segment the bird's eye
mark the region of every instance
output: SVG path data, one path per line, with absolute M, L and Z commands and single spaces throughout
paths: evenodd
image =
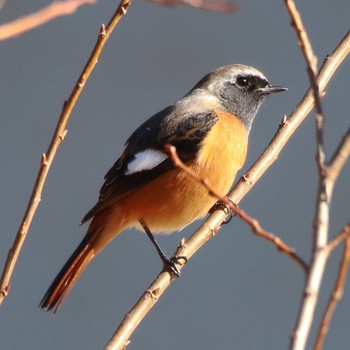
M 247 87 L 249 85 L 249 81 L 248 78 L 244 77 L 238 77 L 236 81 L 237 85 L 241 87 Z

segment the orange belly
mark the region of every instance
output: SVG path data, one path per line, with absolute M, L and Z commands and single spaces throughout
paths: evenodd
M 119 213 L 122 212 L 129 227 L 133 226 L 140 228 L 138 220 L 142 218 L 153 233 L 179 230 L 196 220 L 206 215 L 217 199 L 209 195 L 206 188 L 181 170 L 175 169 L 168 172 L 119 201 L 116 205 Z M 237 172 L 244 163 L 247 151 L 247 131 L 241 122 L 230 114 L 223 112 L 217 112 L 219 120 L 208 134 L 201 146 L 201 150 L 198 157 L 187 165 L 201 177 L 207 179 L 211 185 L 218 193 L 225 195 L 230 188 Z

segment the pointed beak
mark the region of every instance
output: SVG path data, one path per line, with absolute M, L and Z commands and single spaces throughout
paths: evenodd
M 288 89 L 284 87 L 276 86 L 267 85 L 266 87 L 258 88 L 254 90 L 254 92 L 258 92 L 264 94 L 278 93 L 279 92 L 287 91 Z

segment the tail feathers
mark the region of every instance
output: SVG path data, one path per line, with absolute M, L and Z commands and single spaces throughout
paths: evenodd
M 89 243 L 91 239 L 90 235 L 86 235 L 82 241 L 66 263 L 48 289 L 40 303 L 40 307 L 49 311 L 53 309 L 55 314 L 74 285 L 76 281 L 89 263 L 95 255 L 94 251 Z

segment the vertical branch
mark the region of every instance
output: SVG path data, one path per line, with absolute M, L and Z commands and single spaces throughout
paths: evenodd
M 350 231 L 350 224 L 348 224 L 341 233 L 347 234 L 345 241 L 343 256 L 340 265 L 337 279 L 332 293 L 322 320 L 316 340 L 314 350 L 321 350 L 323 346 L 325 338 L 327 334 L 332 317 L 336 307 L 341 298 L 342 298 L 348 270 L 350 261 L 350 239 L 349 235 Z
M 41 195 L 50 167 L 56 154 L 57 150 L 67 133 L 66 126 L 72 111 L 86 83 L 98 60 L 98 58 L 109 36 L 126 12 L 131 0 L 121 0 L 119 6 L 106 27 L 102 25 L 96 44 L 69 98 L 64 104 L 63 109 L 50 144 L 46 154 L 42 156 L 40 167 L 34 187 L 25 213 L 11 249 L 8 254 L 7 260 L 1 277 L 0 286 L 0 305 L 1 305 L 9 290 L 11 276 L 33 218 L 37 208 L 41 200 Z
M 299 13 L 293 0 L 285 0 L 286 6 L 291 18 L 292 25 L 295 29 L 301 50 L 307 65 L 307 70 L 315 102 L 316 116 L 315 114 L 316 128 L 316 159 L 319 177 L 315 212 L 313 224 L 314 228 L 313 243 L 313 250 L 309 273 L 305 282 L 304 297 L 301 303 L 298 319 L 292 339 L 290 348 L 294 350 L 300 350 L 304 349 L 306 344 L 312 322 L 326 263 L 328 256 L 326 247 L 328 239 L 330 205 L 334 186 L 334 181 L 329 181 L 327 174 L 327 167 L 325 161 L 324 138 L 324 117 L 320 97 L 320 91 L 316 76 L 317 68 L 317 60 L 312 50 L 312 47 L 305 30 Z
M 288 11 L 291 17 L 291 24 L 295 29 L 298 39 L 307 67 L 308 74 L 315 101 L 316 119 L 317 156 L 316 157 L 320 172 L 324 173 L 324 164 L 325 158 L 324 145 L 323 130 L 324 120 L 322 107 L 321 103 L 319 86 L 317 82 L 317 57 L 314 55 L 312 47 L 307 34 L 304 28 L 301 17 L 293 0 L 285 0 Z
M 338 277 L 320 326 L 316 340 L 314 350 L 321 350 L 327 333 L 329 328 L 330 322 L 336 306 L 343 294 L 343 290 L 349 265 L 350 261 L 350 240 L 349 236 L 350 232 L 350 223 L 348 223 L 340 233 L 326 246 L 327 257 L 337 245 L 345 239 L 345 246 L 342 260 L 339 268 Z M 326 188 L 333 188 L 336 180 L 350 155 L 350 128 L 349 128 L 339 144 L 326 169 L 327 171 L 325 180 Z

